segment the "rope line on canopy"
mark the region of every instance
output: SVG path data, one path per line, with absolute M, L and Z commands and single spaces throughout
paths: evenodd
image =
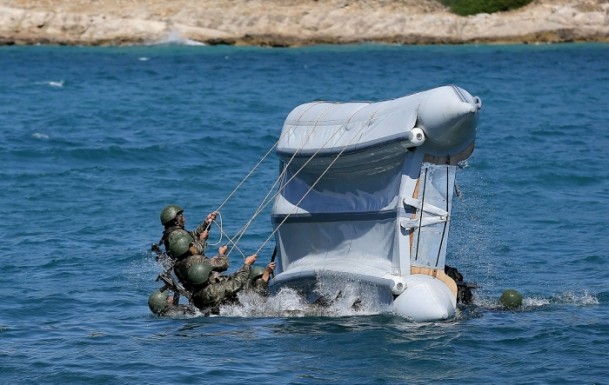
M 350 144 L 351 145 L 359 135 L 363 134 L 363 130 L 368 127 L 370 123 L 374 118 L 378 110 L 375 110 L 370 116 L 368 120 L 353 136 L 353 137 L 347 145 L 343 146 L 343 148 L 326 168 L 309 188 L 306 192 L 294 206 L 292 212 L 288 213 L 259 248 L 255 254 L 258 254 L 286 221 L 290 215 L 294 214 L 299 207 L 300 204 L 313 189 L 340 157 Z M 321 148 L 297 171 L 300 172 L 304 167 L 319 151 Z M 352 114 L 347 123 L 341 127 L 341 128 L 347 125 L 353 116 L 357 111 Z M 290 180 L 293 179 L 294 175 Z
M 270 154 L 276 147 L 278 143 L 278 140 L 247 174 L 224 200 L 215 211 L 220 212 L 221 208 L 229 201 L 260 165 Z M 254 215 L 241 230 L 238 231 L 235 236 L 231 237 L 226 233 L 220 225 L 220 238 L 224 235 L 227 237 L 228 241 L 232 246 L 228 253 L 229 256 L 230 254 L 235 247 L 245 260 L 246 256 L 238 246 L 238 243 L 241 237 L 240 233 L 244 233 L 251 223 L 261 210 L 254 213 Z M 321 102 L 313 103 L 303 111 L 298 120 L 300 120 L 305 113 L 316 105 Z M 281 176 L 278 177 L 265 198 L 269 195 L 277 184 Z M 237 241 L 233 239 L 239 234 Z M 308 140 L 312 132 L 307 139 Z
M 320 113 L 299 149 L 295 151 L 289 160 L 283 167 L 281 172 L 250 218 L 238 232 L 231 239 L 220 226 L 221 233 L 227 236 L 228 241 L 232 246 L 228 253 L 229 256 L 234 248 L 245 258 L 247 257 L 238 246 L 239 241 L 256 218 L 280 193 L 282 189 L 278 189 L 271 197 L 270 195 L 276 187 L 280 180 L 284 179 L 287 171 L 295 158 L 297 154 L 301 152 L 312 136 L 318 126 L 319 120 L 330 110 L 338 106 L 339 102 L 331 105 Z M 293 210 L 289 213 L 284 218 L 262 244 L 255 254 L 259 253 L 291 215 L 295 213 L 301 203 L 315 187 L 319 182 L 342 155 L 346 148 L 363 135 L 364 129 L 368 127 L 370 123 L 374 118 L 377 112 L 376 110 L 370 116 L 367 122 L 361 126 L 359 130 L 353 136 L 349 142 L 336 156 L 295 205 Z M 302 171 L 337 134 L 350 123 L 353 117 L 362 109 L 370 105 L 367 104 L 354 111 L 346 122 L 335 130 L 328 138 L 300 167 L 282 186 L 285 186 L 298 176 Z M 237 186 L 222 203 L 219 207 L 218 212 L 245 182 L 276 147 L 278 143 L 277 141 L 247 175 L 241 181 Z M 300 121 L 305 113 L 319 103 L 312 103 L 310 107 L 305 109 L 297 120 Z M 346 134 L 345 130 L 337 139 Z

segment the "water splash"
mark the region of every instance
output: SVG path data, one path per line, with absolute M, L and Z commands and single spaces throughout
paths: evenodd
M 43 133 L 35 132 L 37 133 L 34 133 L 30 136 L 34 139 L 47 140 L 49 139 L 49 135 Z
M 567 304 L 571 304 L 579 306 L 598 305 L 600 300 L 596 296 L 591 294 L 586 290 L 581 293 L 567 292 L 558 294 L 558 295 L 551 297 L 551 303 Z
M 531 311 L 537 309 L 555 305 L 567 305 L 582 306 L 599 305 L 599 298 L 585 290 L 580 293 L 570 292 L 572 291 L 557 294 L 549 297 L 537 296 L 527 296 L 523 297 L 522 306 L 517 310 L 522 311 Z M 500 310 L 504 308 L 499 302 L 497 298 L 483 297 L 475 298 L 474 305 L 481 308 L 491 310 Z
M 180 31 L 175 30 L 171 30 L 166 37 L 162 38 L 157 41 L 151 43 L 151 45 L 175 45 L 196 46 L 205 46 L 206 44 L 193 40 L 181 37 Z
M 63 88 L 65 83 L 65 80 L 53 81 L 55 80 L 51 80 L 49 81 L 42 81 L 34 82 L 35 85 L 44 85 L 57 88 Z
M 50 81 L 49 80 L 48 85 L 52 87 L 56 87 L 60 88 L 64 87 L 65 80 L 61 80 L 59 81 Z
M 344 282 L 332 284 L 324 282 L 318 283 L 315 291 L 324 299 L 313 304 L 309 302 L 295 290 L 290 288 L 283 288 L 275 294 L 268 296 L 263 296 L 257 293 L 249 291 L 239 293 L 239 305 L 221 306 L 220 311 L 220 316 L 253 317 L 334 317 L 371 315 L 389 313 L 390 309 L 388 305 L 378 303 L 376 293 L 351 281 L 347 286 Z

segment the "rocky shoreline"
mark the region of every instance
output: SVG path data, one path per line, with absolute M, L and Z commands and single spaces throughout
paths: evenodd
M 402 44 L 532 43 L 557 43 L 562 42 L 609 41 L 609 0 L 536 0 L 524 8 L 509 12 L 461 17 L 451 13 L 435 0 L 196 0 L 79 0 L 0 0 L 0 45 L 27 45 L 42 44 L 65 45 L 126 45 L 183 42 L 207 44 L 251 45 L 283 47 L 317 44 L 341 44 L 370 42 Z

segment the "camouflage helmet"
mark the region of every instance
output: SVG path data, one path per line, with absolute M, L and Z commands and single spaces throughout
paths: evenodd
M 189 268 L 188 273 L 188 281 L 193 285 L 199 285 L 203 284 L 207 281 L 212 270 L 212 268 L 209 264 L 199 263 L 195 263 Z
M 155 314 L 161 314 L 168 306 L 167 298 L 169 293 L 165 292 L 162 292 L 159 290 L 157 290 L 151 294 L 148 299 L 148 305 L 151 311 Z
M 248 279 L 253 281 L 254 280 L 260 277 L 264 274 L 265 268 L 261 266 L 251 266 L 250 270 L 249 277 Z
M 163 225 L 166 225 L 171 222 L 175 219 L 177 215 L 184 211 L 179 205 L 172 204 L 165 207 L 162 211 L 160 215 L 160 220 Z
M 189 249 L 192 242 L 194 242 L 194 238 L 186 232 L 180 232 L 169 238 L 169 250 L 172 256 L 175 258 L 179 257 L 185 254 Z
M 500 304 L 505 308 L 512 309 L 520 307 L 522 304 L 523 299 L 521 294 L 517 290 L 511 289 L 506 289 L 502 294 L 499 300 Z

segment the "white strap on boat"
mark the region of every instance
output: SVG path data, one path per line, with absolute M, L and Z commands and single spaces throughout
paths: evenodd
M 400 226 L 405 229 L 409 229 L 428 226 L 440 223 L 447 222 L 447 217 L 443 216 L 434 216 L 430 217 L 426 217 L 421 219 L 420 218 L 404 219 L 400 220 Z
M 439 216 L 446 217 L 448 216 L 448 212 L 445 210 L 436 206 L 426 203 L 423 205 L 422 200 L 410 197 L 406 197 L 402 199 L 404 204 L 425 212 Z

